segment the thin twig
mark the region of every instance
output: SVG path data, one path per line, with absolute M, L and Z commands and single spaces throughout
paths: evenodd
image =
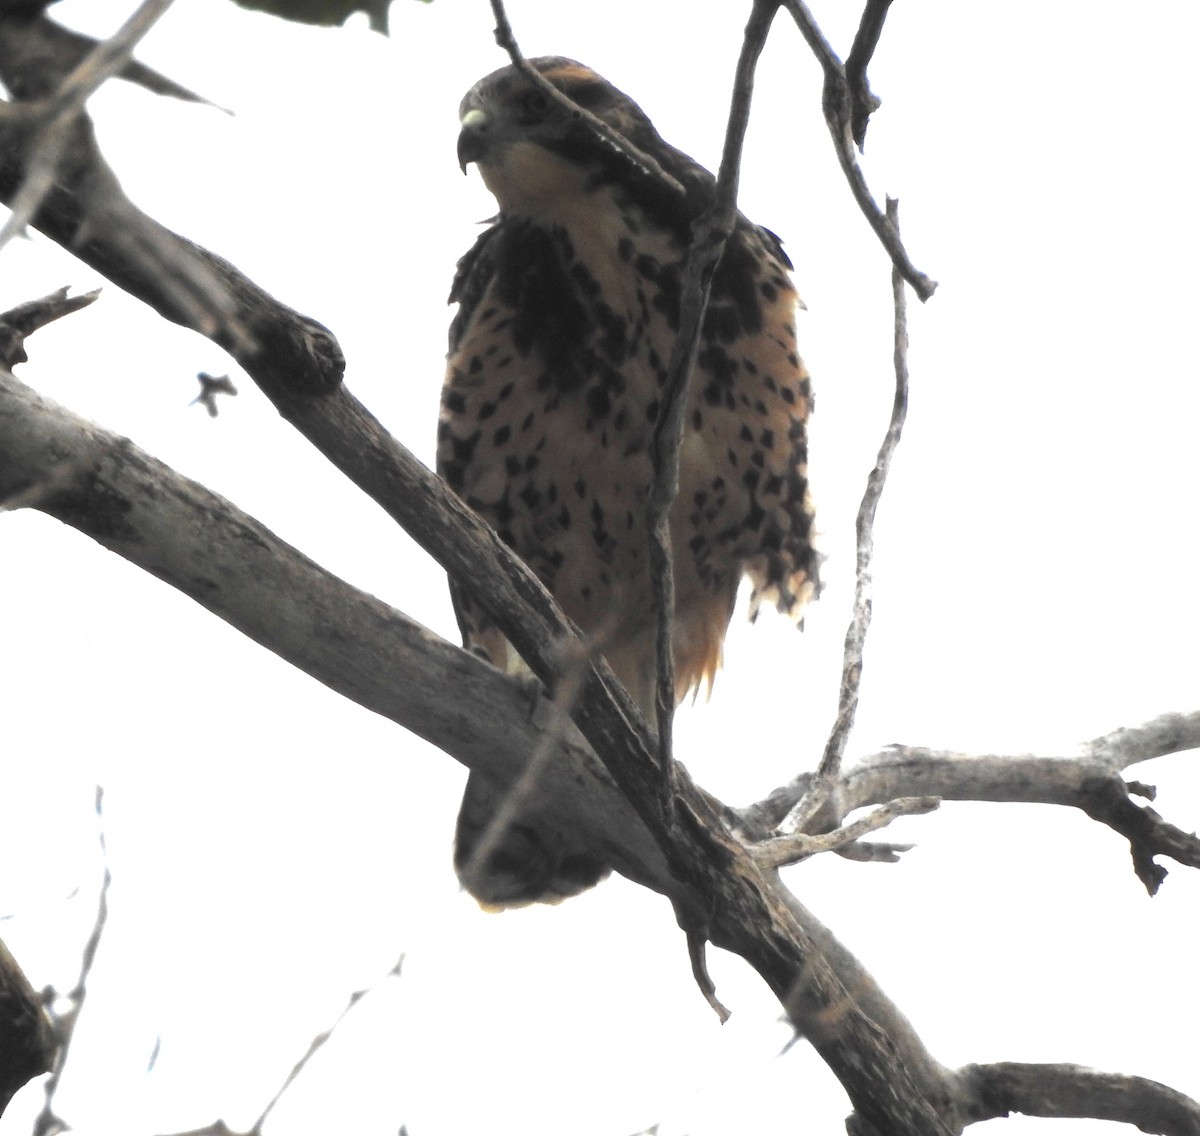
M 717 997 L 715 985 L 708 971 L 706 957 L 706 936 L 693 928 L 686 928 L 687 945 L 693 977 L 703 996 L 723 1024 L 730 1018 L 730 1011 Z
M 628 162 L 634 175 L 653 178 L 681 196 L 685 193 L 684 187 L 651 156 L 640 149 L 600 118 L 576 103 L 551 83 L 532 66 L 520 50 L 502 0 L 490 0 L 496 24 L 495 37 L 498 45 L 507 52 L 514 67 L 552 101 L 569 112 L 574 118 L 587 124 L 594 134 Z
M 101 293 L 99 289 L 72 297 L 68 295 L 69 287 L 64 287 L 36 300 L 26 302 L 0 314 L 0 365 L 10 369 L 29 359 L 23 347 L 25 340 L 35 331 L 49 323 L 93 303 Z
M 782 0 L 824 70 L 825 84 L 823 107 L 840 165 L 857 203 L 894 264 L 922 301 L 929 300 L 938 284 L 914 266 L 895 228 L 874 200 L 856 156 L 851 93 L 844 67 L 819 28 L 803 0 Z
M 108 894 L 112 879 L 107 860 L 106 841 L 103 826 L 103 788 L 97 785 L 95 795 L 95 809 L 99 825 L 98 840 L 103 866 L 103 875 L 97 901 L 97 910 L 93 925 L 83 949 L 79 974 L 73 987 L 65 996 L 67 1007 L 61 1014 L 52 1014 L 52 1022 L 58 1043 L 58 1050 L 54 1066 L 45 1083 L 43 1106 L 33 1126 L 33 1136 L 50 1136 L 70 1128 L 54 1111 L 54 1099 L 62 1073 L 69 1058 L 78 1018 L 86 1000 L 88 982 L 108 917 Z
M 594 658 L 600 653 L 599 640 L 577 640 L 565 640 L 563 647 L 563 666 L 550 703 L 552 719 L 520 775 L 505 793 L 489 819 L 469 857 L 459 868 L 460 877 L 469 889 L 472 882 L 482 876 L 484 868 L 541 784 L 546 767 L 560 752 L 559 745 L 571 720 L 572 710 L 580 695 L 584 679 Z M 531 674 L 530 681 L 540 686 Z
M 260 1134 L 265 1123 L 288 1089 L 297 1079 L 312 1059 L 330 1040 L 343 1021 L 360 1000 L 375 989 L 382 980 L 400 976 L 405 957 L 402 953 L 394 965 L 378 980 L 371 985 L 352 992 L 343 1008 L 330 1025 L 314 1037 L 305 1053 L 301 1056 L 249 1131 L 254 1136 Z
M 676 702 L 676 685 L 671 637 L 674 615 L 674 591 L 669 514 L 679 485 L 679 458 L 689 382 L 697 352 L 713 274 L 736 223 L 740 165 L 753 91 L 755 69 L 780 0 L 755 0 L 745 31 L 742 48 L 736 70 L 724 148 L 713 200 L 695 225 L 682 280 L 679 326 L 660 399 L 660 409 L 651 444 L 655 475 L 647 507 L 650 561 L 657 615 L 657 677 L 656 698 L 659 759 L 662 771 L 663 808 L 669 813 L 673 796 L 672 720 Z
M 105 81 L 122 70 L 129 62 L 134 48 L 174 0 L 144 0 L 140 6 L 113 36 L 99 43 L 63 80 L 56 91 L 36 111 L 44 120 L 40 137 L 33 146 L 23 185 L 10 206 L 12 213 L 0 231 L 0 249 L 29 224 L 53 184 L 55 172 L 69 140 L 72 127 L 88 98 Z
M 936 809 L 941 802 L 939 797 L 925 796 L 898 798 L 878 807 L 855 821 L 829 832 L 813 835 L 797 832 L 752 846 L 753 855 L 762 868 L 779 868 L 827 851 L 837 851 L 870 833 L 885 827 L 900 816 L 925 814 Z
M 856 519 L 856 580 L 852 613 L 845 638 L 838 711 L 811 789 L 791 820 L 800 830 L 821 809 L 840 774 L 843 757 L 856 714 L 860 689 L 863 653 L 872 615 L 872 578 L 873 534 L 875 515 L 902 432 L 907 412 L 909 384 L 907 361 L 907 338 L 905 281 L 898 266 L 893 265 L 892 284 L 894 315 L 893 356 L 895 383 L 891 416 L 873 468 L 869 474 Z M 899 216 L 898 201 L 888 198 L 888 221 L 898 232 Z

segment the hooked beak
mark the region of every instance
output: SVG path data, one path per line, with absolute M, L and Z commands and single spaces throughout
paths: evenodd
M 460 168 L 465 176 L 467 164 L 478 161 L 487 152 L 488 146 L 487 134 L 490 123 L 489 116 L 481 109 L 477 107 L 467 111 L 460 120 L 461 129 L 457 145 L 457 152 Z

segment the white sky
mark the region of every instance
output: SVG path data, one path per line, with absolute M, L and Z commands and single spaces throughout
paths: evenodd
M 681 936 L 664 901 L 617 880 L 559 908 L 484 917 L 456 888 L 448 859 L 462 771 L 443 755 L 335 696 L 117 558 L 37 514 L 0 516 L 4 790 L 0 803 L 0 930 L 36 985 L 71 986 L 99 880 L 92 787 L 105 784 L 112 913 L 59 1109 L 79 1133 L 146 1133 L 251 1122 L 314 1033 L 406 951 L 405 971 L 362 1002 L 274 1117 L 277 1133 L 391 1133 L 625 1136 L 661 1119 L 664 1136 L 839 1130 L 845 1097 L 805 1044 L 777 1057 L 787 1037 L 770 996 L 739 961 L 716 954 L 712 972 L 734 1019 L 721 1028 L 692 986 Z M 985 751 L 1057 751 L 1166 711 L 1196 709 L 1200 687 L 1195 431 L 1200 412 L 1194 339 L 1198 245 L 1190 106 L 1200 11 L 1193 5 L 1057 5 L 895 4 L 871 76 L 885 104 L 869 131 L 867 168 L 877 194 L 899 194 L 909 250 L 942 287 L 925 308 L 911 300 L 911 420 L 878 518 L 875 616 L 854 753 L 894 741 Z M 408 446 L 430 461 L 453 265 L 493 206 L 475 175 L 463 180 L 454 161 L 457 100 L 478 76 L 502 64 L 485 2 L 396 3 L 392 37 L 297 28 L 221 5 L 181 0 L 139 50 L 143 60 L 237 113 L 234 118 L 111 83 L 92 102 L 105 150 L 132 197 L 152 215 L 228 258 L 280 299 L 332 327 L 348 356 L 347 383 Z M 894 867 L 826 859 L 791 871 L 795 891 L 858 952 L 944 1062 L 1068 1060 L 1158 1078 L 1197 1097 L 1195 953 L 1200 877 L 1177 866 L 1153 902 L 1140 890 L 1119 837 L 1078 815 L 1045 808 L 952 805 L 893 830 L 919 846 Z M 678 751 L 703 783 L 736 803 L 753 799 L 814 761 L 831 720 L 849 587 L 852 514 L 891 402 L 888 266 L 843 186 L 819 111 L 820 72 L 782 17 L 764 58 L 743 180 L 744 210 L 785 237 L 808 308 L 799 331 L 818 391 L 812 463 L 830 584 L 800 637 L 777 619 L 735 627 L 712 704 L 681 713 Z M 244 376 L 216 422 L 192 406 L 196 371 L 228 372 L 223 353 L 107 287 L 99 304 L 37 334 L 19 375 L 49 396 L 119 432 L 233 500 L 310 556 L 452 639 L 456 633 L 440 571 L 283 424 Z M 667 138 L 711 166 L 719 159 L 727 91 L 747 4 L 512 1 L 510 14 L 526 51 L 577 56 L 634 95 Z M 1 254 L 0 307 L 100 278 L 38 236 Z M 1190 831 L 1200 811 L 1195 754 L 1142 766 L 1166 817 Z M 133 0 L 64 0 L 54 16 L 94 34 L 114 30 Z M 816 14 L 842 54 L 852 38 L 857 5 L 823 3 Z M 36 1092 L 0 1123 L 0 1136 L 27 1131 Z M 1098 1124 L 1056 1122 L 1055 1133 L 1095 1132 Z M 1050 1131 L 1049 1123 L 1020 1120 L 1007 1133 Z

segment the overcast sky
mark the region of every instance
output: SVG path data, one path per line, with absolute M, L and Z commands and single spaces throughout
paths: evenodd
M 486 917 L 456 888 L 449 848 L 463 772 L 445 756 L 320 687 L 156 581 L 39 514 L 0 515 L 2 741 L 0 931 L 36 985 L 71 986 L 101 874 L 91 796 L 104 784 L 112 912 L 59 1110 L 80 1133 L 150 1133 L 253 1120 L 312 1036 L 405 952 L 405 969 L 361 1002 L 275 1116 L 276 1133 L 372 1133 L 626 1136 L 660 1120 L 665 1136 L 838 1131 L 847 1101 L 805 1044 L 788 1051 L 776 1004 L 741 961 L 716 953 L 712 974 L 734 1018 L 722 1028 L 691 984 L 682 936 L 665 901 L 617 880 L 561 907 Z M 1198 228 L 1190 200 L 1197 154 L 1189 118 L 1200 10 L 1188 3 L 994 6 L 911 0 L 893 6 L 871 76 L 884 107 L 871 122 L 865 164 L 876 195 L 897 194 L 912 259 L 942 285 L 927 306 L 910 300 L 913 390 L 909 425 L 878 517 L 875 616 L 852 755 L 895 741 L 983 752 L 1063 752 L 1111 729 L 1200 704 L 1196 507 Z M 140 47 L 139 58 L 237 114 L 232 117 L 111 83 L 91 101 L 104 149 L 135 202 L 335 332 L 347 355 L 346 383 L 405 444 L 431 463 L 453 265 L 495 207 L 473 171 L 463 179 L 454 156 L 458 99 L 478 77 L 503 63 L 484 0 L 396 1 L 392 36 L 293 27 L 225 5 L 181 0 Z M 1076 814 L 1048 808 L 950 805 L 891 833 L 918 846 L 897 865 L 858 865 L 827 857 L 789 872 L 795 892 L 862 957 L 942 1061 L 1067 1060 L 1157 1078 L 1197 1097 L 1195 953 L 1200 877 L 1177 866 L 1154 901 L 1141 890 L 1119 837 Z M 763 59 L 742 181 L 743 210 L 784 237 L 807 305 L 798 333 L 818 391 L 811 464 L 829 586 L 800 635 L 774 617 L 734 626 L 713 701 L 680 712 L 677 750 L 703 785 L 739 804 L 814 764 L 833 717 L 851 577 L 853 513 L 891 404 L 889 267 L 841 179 L 820 113 L 821 74 L 796 32 L 781 16 Z M 456 632 L 441 571 L 289 429 L 243 375 L 215 422 L 193 405 L 196 372 L 232 369 L 216 346 L 162 321 L 109 284 L 98 304 L 32 337 L 20 378 L 220 492 L 326 567 L 452 639 Z M 715 167 L 746 4 L 512 1 L 509 12 L 525 51 L 579 57 L 637 99 L 668 140 Z M 0 252 L 0 309 L 68 284 L 81 292 L 103 281 L 38 235 Z M 1140 767 L 1166 818 L 1191 831 L 1200 817 L 1195 753 Z M 96 35 L 116 29 L 132 0 L 63 0 L 54 17 Z M 853 36 L 856 5 L 825 3 L 815 13 L 842 55 Z M 36 1092 L 0 1123 L 0 1136 L 27 1131 Z M 1049 1132 L 1048 1122 L 1012 1121 L 1006 1133 Z M 1057 1122 L 1055 1133 L 1095 1132 L 1098 1124 Z

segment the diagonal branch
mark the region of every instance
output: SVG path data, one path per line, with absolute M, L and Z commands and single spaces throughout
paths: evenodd
M 760 843 L 753 847 L 753 854 L 760 864 L 773 868 L 779 868 L 827 851 L 838 851 L 856 842 L 869 833 L 883 828 L 900 816 L 927 813 L 939 807 L 940 799 L 936 797 L 903 797 L 890 801 L 851 823 L 843 825 L 831 831 L 815 835 L 798 832 Z
M 44 474 L 65 456 L 81 471 L 73 486 L 39 502 L 42 509 L 163 579 L 325 684 L 405 726 L 489 774 L 504 754 L 510 780 L 539 742 L 537 719 L 554 715 L 529 715 L 528 691 L 466 651 L 450 646 L 376 600 L 338 581 L 219 498 L 128 444 L 56 407 L 0 374 L 0 494 Z M 607 740 L 595 707 L 580 722 L 610 772 L 602 772 L 577 734 L 563 732 L 563 760 L 549 762 L 542 785 L 549 819 L 567 836 L 584 833 L 630 877 L 671 897 L 678 909 L 706 913 L 705 931 L 713 942 L 742 956 L 761 974 L 846 1087 L 857 1108 L 881 1129 L 914 1136 L 951 1131 L 940 1117 L 947 1094 L 944 1072 L 864 969 L 728 832 L 715 805 L 679 770 L 677 826 L 668 830 L 656 805 L 657 764 L 633 721 Z M 493 554 L 498 540 L 449 495 L 419 500 L 425 531 L 446 534 L 445 546 L 470 548 L 479 585 L 493 568 L 504 579 Z M 335 414 L 344 391 L 310 402 Z M 359 434 L 356 450 L 371 450 L 380 440 Z M 881 1081 L 898 1086 L 885 1098 L 874 1091 Z
M 1113 1074 L 1071 1064 L 1034 1064 L 1007 1062 L 963 1067 L 958 1073 L 971 1091 L 970 1121 L 977 1122 L 1016 1113 L 1047 1118 L 1090 1118 L 1133 1125 L 1144 1132 L 1172 1136 L 1200 1136 L 1200 1106 L 1197 1102 L 1161 1083 L 1142 1077 Z
M 288 1090 L 295 1082 L 318 1052 L 329 1042 L 335 1032 L 355 1006 L 376 987 L 377 982 L 354 991 L 349 996 L 346 1003 L 332 1023 L 313 1038 L 305 1052 L 297 1061 L 249 1131 L 256 1136 L 262 1133 L 263 1126 Z M 383 978 L 400 978 L 405 957 L 402 953 Z
M 881 104 L 879 98 L 872 93 L 867 79 L 866 70 L 878 44 L 886 17 L 892 0 L 867 0 L 854 41 L 845 63 L 845 75 L 852 102 L 851 119 L 852 136 L 859 149 L 863 149 L 869 117 Z
M 68 296 L 69 289 L 65 287 L 36 300 L 27 302 L 0 314 L 0 365 L 10 369 L 28 359 L 23 346 L 25 338 L 33 332 L 53 321 L 91 304 L 99 297 L 99 290 L 72 297 Z
M 855 200 L 897 269 L 923 302 L 933 295 L 938 285 L 913 264 L 895 227 L 880 209 L 869 189 L 855 152 L 855 104 L 844 66 L 832 49 L 803 0 L 782 0 L 824 70 L 825 76 L 823 108 L 839 162 Z
M 27 225 L 51 186 L 60 161 L 70 140 L 71 130 L 87 99 L 108 78 L 120 73 L 130 64 L 133 49 L 174 0 L 143 0 L 142 4 L 112 37 L 97 44 L 84 59 L 65 76 L 53 92 L 45 89 L 56 77 L 54 67 L 46 69 L 33 84 L 27 78 L 17 89 L 17 96 L 25 100 L 35 98 L 40 102 L 19 104 L 29 119 L 38 124 L 23 185 L 11 203 L 12 214 L 0 230 L 0 249 Z M 4 51 L 20 50 L 26 37 L 41 39 L 43 26 L 56 27 L 43 17 L 33 21 L 21 21 L 15 28 L 10 20 L 0 23 L 0 29 L 9 45 Z M 39 52 L 37 62 L 44 67 L 45 55 Z
M 669 514 L 679 488 L 679 463 L 688 390 L 696 358 L 713 276 L 737 221 L 737 196 L 741 159 L 753 91 L 755 69 L 778 7 L 778 0 L 755 0 L 746 28 L 736 71 L 724 147 L 712 203 L 695 223 L 682 277 L 679 324 L 660 397 L 660 407 L 650 445 L 655 476 L 647 506 L 650 563 L 657 617 L 657 648 L 658 672 L 656 700 L 659 760 L 663 773 L 663 801 L 669 811 L 672 792 L 673 716 L 677 699 L 672 643 L 675 603 Z
M 1200 710 L 1189 714 L 1166 714 L 1138 727 L 1120 729 L 1089 744 L 1082 756 L 974 755 L 910 746 L 894 746 L 864 758 L 843 773 L 826 798 L 826 811 L 812 821 L 808 831 L 835 826 L 852 811 L 909 796 L 933 796 L 944 800 L 1050 804 L 1075 807 L 1128 839 L 1136 875 L 1150 893 L 1154 895 L 1167 873 L 1153 858 L 1164 855 L 1187 867 L 1200 868 L 1200 838 L 1168 823 L 1154 809 L 1135 803 L 1133 795 L 1153 799 L 1153 787 L 1126 781 L 1122 774 L 1131 764 L 1200 748 Z M 766 839 L 810 789 L 814 777 L 806 773 L 739 814 L 739 825 L 751 838 Z

